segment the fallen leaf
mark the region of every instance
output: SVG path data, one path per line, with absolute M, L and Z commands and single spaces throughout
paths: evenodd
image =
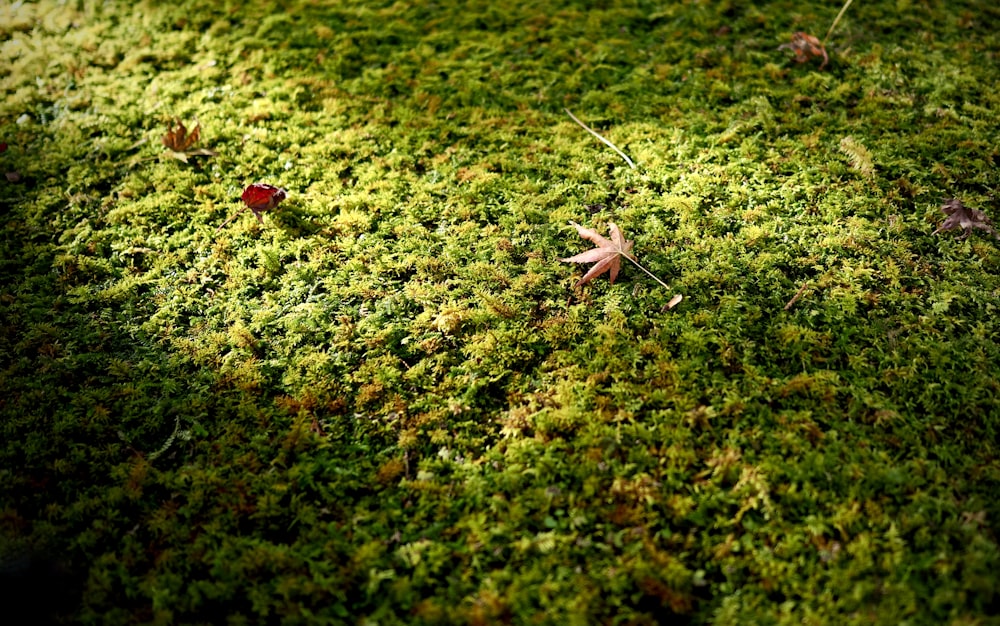
M 187 129 L 180 120 L 176 120 L 177 128 L 174 127 L 175 121 L 168 122 L 168 130 L 162 139 L 163 145 L 172 150 L 178 152 L 184 152 L 193 146 L 200 139 L 200 124 L 196 124 L 193 130 L 189 133 Z
M 287 190 L 265 183 L 253 183 L 244 190 L 241 199 L 245 206 L 224 221 L 216 230 L 216 233 L 236 217 L 245 209 L 249 209 L 261 224 L 263 224 L 262 213 L 273 209 L 287 197 Z
M 597 247 L 583 253 L 560 260 L 564 262 L 579 263 L 596 263 L 573 287 L 579 287 L 589 282 L 594 278 L 605 272 L 609 272 L 609 280 L 613 284 L 620 270 L 621 258 L 625 258 L 665 288 L 669 289 L 669 286 L 640 264 L 631 252 L 634 242 L 626 240 L 622 232 L 616 224 L 609 222 L 610 239 L 604 237 L 595 231 L 571 221 L 570 223 L 577 231 L 580 236 L 595 243 Z M 666 308 L 670 308 L 676 305 L 682 297 L 677 295 L 667 304 Z
M 595 231 L 571 221 L 570 223 L 577 231 L 581 237 L 595 243 L 598 247 L 571 257 L 560 260 L 564 262 L 577 263 L 596 263 L 573 287 L 579 287 L 589 282 L 604 272 L 609 272 L 610 283 L 613 284 L 620 270 L 621 256 L 635 260 L 630 254 L 634 242 L 626 241 L 619 227 L 613 223 L 609 223 L 611 240 L 607 239 Z
M 661 311 L 665 311 L 669 310 L 673 308 L 683 300 L 683 296 L 680 294 L 675 294 L 668 303 L 664 305 L 661 309 Z
M 284 189 L 265 183 L 255 183 L 248 186 L 242 194 L 241 199 L 254 214 L 260 223 L 263 223 L 261 213 L 271 210 L 287 197 L 287 193 Z
M 793 51 L 795 55 L 795 61 L 800 64 L 816 58 L 822 58 L 822 62 L 819 67 L 820 71 L 827 65 L 829 60 L 825 48 L 818 38 L 805 32 L 800 31 L 793 34 L 791 42 L 778 46 L 778 50 L 789 49 Z
M 169 122 L 167 133 L 162 137 L 161 141 L 170 152 L 170 156 L 186 163 L 191 156 L 215 156 L 217 152 L 206 149 L 195 149 L 194 145 L 200 140 L 200 124 L 198 124 L 189 132 L 180 120 L 176 120 L 176 129 L 173 121 Z
M 964 233 L 958 237 L 963 239 L 969 236 L 973 228 L 982 229 L 1000 239 L 1000 235 L 993 227 L 991 221 L 984 212 L 964 206 L 962 202 L 954 197 L 945 201 L 940 209 L 948 216 L 932 234 L 937 234 L 943 231 L 961 227 Z

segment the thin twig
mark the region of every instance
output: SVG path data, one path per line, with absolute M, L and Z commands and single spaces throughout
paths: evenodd
M 569 109 L 564 109 L 569 116 L 579 125 L 598 139 L 611 148 L 627 162 L 630 168 L 635 169 L 636 167 L 634 162 L 616 146 L 611 142 L 589 127 L 570 112 Z
M 845 4 L 844 4 L 828 31 L 822 42 L 824 46 L 838 24 L 843 15 L 854 0 L 846 0 Z
M 810 282 L 806 280 L 790 300 L 786 304 L 783 309 L 784 311 L 788 311 L 798 300 L 802 295 L 806 289 Z

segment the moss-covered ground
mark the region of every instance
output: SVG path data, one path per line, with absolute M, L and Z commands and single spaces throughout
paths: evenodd
M 522 624 L 999 624 L 1000 590 L 1000 243 L 986 231 L 934 233 L 948 197 L 1000 218 L 1000 12 L 990 0 L 854 2 L 827 43 L 830 64 L 797 63 L 785 44 L 797 30 L 824 37 L 840 2 L 441 0 L 437 2 L 7 2 L 0 6 L 0 204 L 0 574 L 7 610 L 30 611 L 26 619 L 101 624 L 417 623 Z M 606 232 L 609 220 L 621 226 L 641 263 L 672 287 L 666 290 L 627 262 L 613 286 L 604 276 L 574 290 L 585 268 L 558 261 L 589 248 L 568 221 Z M 260 224 L 247 212 L 217 231 L 249 183 L 282 185 L 289 197 Z M 203 156 L 175 159 L 160 142 L 172 120 L 200 125 Z M 635 169 L 567 117 L 565 107 L 633 158 Z

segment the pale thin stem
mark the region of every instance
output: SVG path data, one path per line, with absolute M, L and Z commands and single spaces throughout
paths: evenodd
M 847 9 L 851 4 L 854 0 L 846 0 L 845 4 L 844 4 L 828 31 L 823 41 L 823 45 L 825 45 L 827 41 L 832 34 Z
M 661 280 L 640 264 L 635 259 L 628 255 L 622 255 L 624 256 L 633 263 L 633 264 L 644 272 L 665 288 L 669 290 L 671 288 Z
M 635 169 L 636 167 L 633 161 L 615 145 L 611 142 L 589 127 L 575 116 L 569 110 L 564 108 L 565 112 L 579 125 L 602 142 L 611 148 L 627 162 L 630 168 Z

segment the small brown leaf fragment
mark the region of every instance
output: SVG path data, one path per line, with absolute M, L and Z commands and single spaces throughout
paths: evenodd
M 195 144 L 200 140 L 200 123 L 196 125 L 190 132 L 179 119 L 168 123 L 167 133 L 162 137 L 161 141 L 170 151 L 172 157 L 186 163 L 189 156 L 215 156 L 217 152 L 206 149 L 194 149 Z
M 169 122 L 167 133 L 163 136 L 162 141 L 163 145 L 172 150 L 178 152 L 185 152 L 195 144 L 200 138 L 200 125 L 197 123 L 193 130 L 189 133 L 182 121 L 176 120 L 177 128 L 174 127 L 175 121 Z
M 952 230 L 959 227 L 964 231 L 958 238 L 963 239 L 969 236 L 973 228 L 983 229 L 1000 240 L 1000 235 L 993 227 L 991 221 L 984 212 L 964 206 L 962 202 L 954 197 L 945 201 L 940 209 L 948 216 L 932 234 L 937 234 L 946 230 Z
M 633 246 L 634 241 L 626 241 L 619 227 L 613 223 L 609 223 L 610 239 L 604 237 L 595 231 L 580 225 L 575 222 L 570 222 L 581 237 L 595 243 L 598 247 L 568 258 L 560 259 L 564 262 L 577 263 L 596 263 L 573 287 L 579 287 L 587 283 L 605 272 L 609 272 L 609 281 L 613 284 L 620 270 L 621 257 L 625 256 L 634 259 L 630 252 Z
M 778 50 L 789 49 L 793 51 L 795 55 L 795 61 L 800 64 L 816 58 L 822 58 L 822 62 L 819 67 L 821 71 L 828 63 L 829 59 L 825 48 L 818 38 L 805 32 L 800 31 L 793 34 L 791 42 L 778 46 Z

